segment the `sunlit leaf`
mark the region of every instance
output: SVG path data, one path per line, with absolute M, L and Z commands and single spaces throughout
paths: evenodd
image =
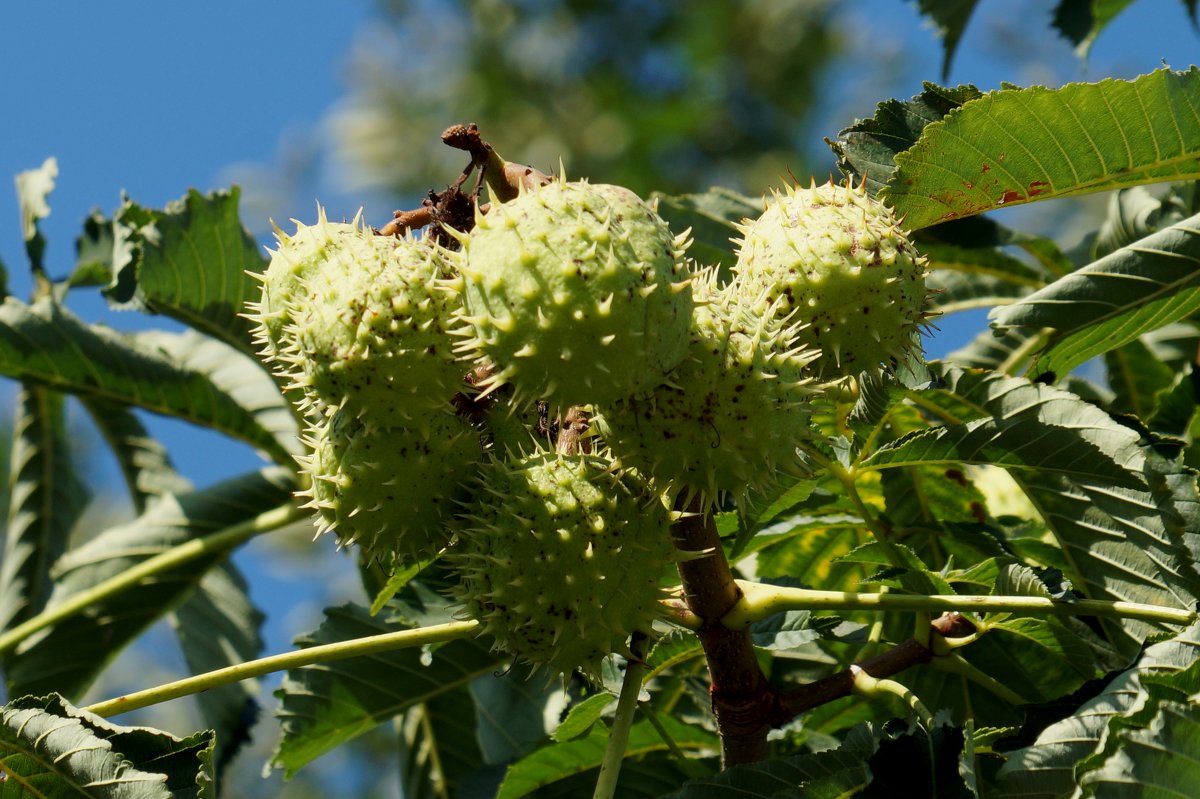
M 1130 81 L 1107 79 L 1094 83 L 1070 84 L 1059 89 L 1037 87 L 989 92 L 927 126 L 916 144 L 895 156 L 897 167 L 881 195 L 913 229 L 1016 204 L 1156 182 L 1195 179 L 1200 173 L 1200 69 L 1183 72 L 1162 69 Z M 1118 109 L 1140 108 L 1142 113 L 1118 113 Z
M 256 281 L 246 272 L 262 272 L 267 264 L 260 247 L 242 227 L 238 214 L 239 189 L 203 194 L 193 190 L 161 211 L 143 208 L 128 200 L 113 218 L 116 242 L 112 284 L 106 295 L 117 307 L 134 308 L 168 315 L 245 353 L 253 354 L 249 321 L 241 316 L 248 300 L 259 298 L 260 290 Z
M 598 769 L 607 744 L 608 730 L 601 725 L 596 725 L 588 735 L 569 741 L 554 743 L 540 749 L 509 767 L 496 799 L 516 799 L 527 796 L 535 790 L 575 775 Z M 670 717 L 660 717 L 659 721 L 677 747 L 683 752 L 691 752 L 715 749 L 718 745 L 715 735 L 694 725 L 689 725 Z M 631 727 L 626 754 L 626 759 L 667 749 L 668 745 L 654 726 L 649 721 L 638 721 Z M 622 777 L 628 778 L 622 768 Z
M 1177 672 L 1195 662 L 1200 652 L 1200 627 L 1193 625 L 1174 638 L 1148 647 L 1134 667 L 1116 676 L 1099 695 L 1085 703 L 1069 716 L 1047 727 L 1032 745 L 1008 754 L 1008 759 L 999 772 L 996 791 L 990 795 L 1000 799 L 1054 799 L 1071 793 L 1075 783 L 1075 766 L 1096 750 L 1110 721 L 1144 701 L 1147 690 L 1141 685 L 1143 676 L 1148 674 Z
M 867 468 L 887 468 L 924 463 L 961 463 L 1003 465 L 1033 503 L 1071 564 L 1069 576 L 1084 596 L 1095 599 L 1142 602 L 1190 609 L 1200 593 L 1200 582 L 1193 564 L 1196 492 L 1194 475 L 1157 454 L 1138 433 L 1067 392 L 1001 375 L 934 367 L 947 388 L 928 390 L 929 400 L 944 391 L 990 414 L 967 422 L 948 419 L 945 425 L 908 436 L 874 453 L 863 465 Z M 1140 621 L 1101 621 L 1116 646 L 1131 654 L 1153 627 Z

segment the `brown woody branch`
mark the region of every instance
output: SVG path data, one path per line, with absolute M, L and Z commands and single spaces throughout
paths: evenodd
M 678 564 L 687 608 L 702 621 L 697 632 L 704 650 L 710 674 L 710 697 L 722 744 L 723 767 L 762 760 L 767 754 L 767 735 L 775 719 L 785 712 L 779 702 L 779 695 L 759 667 L 748 631 L 730 629 L 720 622 L 741 596 L 724 554 L 711 511 L 701 508 L 697 499 L 683 509 L 689 512 L 671 526 L 674 542 L 685 558 Z

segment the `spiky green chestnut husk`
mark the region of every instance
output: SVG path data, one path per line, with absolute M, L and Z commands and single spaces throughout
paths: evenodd
M 797 446 L 810 436 L 811 403 L 816 391 L 808 369 L 815 354 L 791 346 L 795 331 L 769 314 L 760 314 L 740 302 L 736 292 L 717 286 L 713 270 L 697 276 L 694 285 L 697 303 L 688 358 L 670 374 L 669 381 L 647 393 L 624 400 L 604 413 L 600 433 L 622 464 L 632 466 L 661 484 L 698 493 L 709 501 L 724 493 L 739 498 L 769 485 L 782 474 L 808 475 L 809 466 Z
M 251 273 L 262 282 L 260 301 L 249 303 L 247 317 L 256 323 L 253 333 L 265 360 L 272 364 L 284 345 L 284 330 L 295 326 L 292 310 L 297 300 L 305 295 L 304 284 L 313 274 L 322 270 L 328 261 L 344 257 L 344 253 L 353 251 L 361 235 L 359 218 L 352 224 L 329 222 L 323 208 L 318 207 L 318 223 L 308 226 L 295 220 L 297 231 L 290 235 L 278 228 L 274 230 L 278 246 L 272 253 L 267 269 L 261 275 Z
M 480 621 L 499 649 L 523 661 L 567 675 L 577 670 L 595 677 L 603 659 L 613 653 L 628 654 L 627 639 L 633 631 L 646 630 L 662 613 L 660 579 L 673 560 L 668 510 L 634 473 L 615 471 L 611 461 L 601 456 L 538 454 L 513 462 L 494 460 L 484 467 L 479 493 L 469 512 L 456 549 L 449 556 L 463 578 L 457 592 L 466 616 Z
M 470 496 L 469 484 L 484 453 L 476 430 L 461 418 L 442 410 L 428 412 L 408 429 L 385 429 L 366 425 L 343 408 L 310 429 L 305 438 L 308 454 L 300 458 L 301 467 L 310 479 L 310 486 L 304 493 L 317 513 L 316 522 L 319 532 L 334 531 L 341 546 L 355 543 L 377 558 L 410 562 L 438 553 L 450 540 L 449 520 Z
M 327 413 L 342 406 L 369 423 L 390 428 L 402 420 L 422 417 L 427 409 L 443 406 L 462 386 L 464 367 L 453 353 L 454 340 L 449 333 L 459 301 L 450 287 L 451 268 L 441 250 L 420 240 L 378 236 L 358 225 L 330 223 L 322 218 L 315 227 L 300 226 L 295 236 L 281 238 L 264 278 L 263 299 L 256 310 L 263 355 L 276 372 L 304 391 L 309 408 Z
M 747 298 L 765 293 L 767 302 L 777 302 L 778 312 L 808 326 L 799 332 L 796 342 L 822 352 L 812 366 L 822 378 L 831 379 L 886 368 L 903 359 L 918 346 L 916 333 L 924 318 L 926 260 L 919 255 L 890 209 L 867 194 L 864 188 L 831 183 L 806 189 L 792 187 L 773 195 L 759 219 L 743 224 L 734 282 Z
M 554 182 L 492 207 L 464 241 L 461 257 L 465 328 L 461 350 L 500 367 L 485 383 L 485 390 L 511 382 L 521 399 L 543 398 L 562 406 L 610 402 L 654 386 L 685 357 L 692 302 L 681 257 L 685 244 L 650 207 L 626 188 L 582 182 Z

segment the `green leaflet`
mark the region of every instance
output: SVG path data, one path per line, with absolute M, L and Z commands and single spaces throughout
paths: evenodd
M 1161 69 L 1131 81 L 1107 79 L 1094 83 L 1077 83 L 1058 88 L 1008 88 L 984 94 L 925 127 L 915 145 L 894 156 L 897 167 L 880 196 L 914 229 L 1017 204 L 1156 182 L 1193 179 L 1200 176 L 1200 68 L 1182 72 Z M 1118 113 L 1116 109 L 1140 108 L 1143 113 Z
M 936 364 L 930 367 L 946 386 L 919 392 L 924 405 L 932 412 L 944 395 L 951 407 L 965 401 L 982 415 L 968 422 L 945 416 L 945 425 L 906 436 L 868 456 L 861 468 L 872 470 L 927 463 L 993 464 L 1006 468 L 1038 510 L 1063 551 L 1076 589 L 1088 598 L 1143 602 L 1190 609 L 1200 594 L 1200 580 L 1193 564 L 1197 523 L 1195 476 L 1183 467 L 1160 456 L 1140 435 L 1095 407 L 1064 391 L 993 373 L 968 372 Z M 1114 645 L 1130 656 L 1153 628 L 1142 622 L 1101 622 Z
M 261 273 L 267 263 L 254 239 L 243 229 L 238 214 L 239 189 L 202 194 L 192 189 L 182 200 L 170 203 L 162 210 L 146 209 L 128 200 L 112 220 L 115 241 L 112 282 L 105 294 L 115 306 L 168 315 L 245 353 L 253 354 L 249 321 L 241 316 L 248 300 L 259 298 L 259 284 L 246 272 Z
M 1133 667 L 1115 676 L 1098 696 L 1086 702 L 1071 715 L 1047 727 L 1032 745 L 1008 754 L 1008 759 L 997 776 L 997 789 L 988 795 L 996 799 L 1045 799 L 1069 795 L 1075 786 L 1075 766 L 1097 750 L 1110 722 L 1145 702 L 1148 692 L 1142 681 L 1148 675 L 1175 673 L 1196 662 L 1200 649 L 1200 626 L 1193 625 L 1174 638 L 1149 646 Z
M 1048 327 L 1055 331 L 1048 347 L 1039 357 L 1034 368 L 1039 372 L 1048 370 L 1062 376 L 1090 358 L 1127 343 L 1148 332 L 1191 316 L 1200 306 L 1200 215 L 1193 216 L 1115 251 L 1011 305 L 994 310 L 989 316 L 995 329 L 1002 331 L 1013 329 L 1031 331 Z
M 147 333 L 133 336 L 121 334 L 101 325 L 87 325 L 53 300 L 43 299 L 27 305 L 10 296 L 0 306 L 0 374 L 15 379 L 33 381 L 60 391 L 119 402 L 209 427 L 266 451 L 279 463 L 292 462 L 284 431 L 286 404 L 268 376 L 250 358 L 199 334 Z M 229 394 L 237 387 L 244 387 L 243 402 Z M 192 357 L 203 362 L 191 366 Z
M 213 733 L 203 732 L 181 739 L 147 727 L 123 728 L 74 707 L 56 696 L 19 698 L 0 709 L 0 738 L 4 741 L 0 757 L 0 770 L 4 774 L 3 795 L 60 799 L 216 799 L 212 762 Z
M 4 538 L 3 560 L 0 564 L 0 630 L 7 630 L 39 612 L 49 599 L 53 588 L 51 568 L 67 547 L 70 532 L 88 502 L 88 492 L 76 476 L 70 443 L 63 416 L 64 397 L 60 394 L 36 385 L 22 386 L 17 395 L 9 485 L 10 489 L 8 518 Z

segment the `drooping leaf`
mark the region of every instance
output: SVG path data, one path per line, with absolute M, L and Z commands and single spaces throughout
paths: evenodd
M 130 407 L 89 396 L 82 399 L 83 404 L 116 460 L 130 493 L 135 512 L 141 514 L 150 502 L 167 494 L 179 494 L 191 490 L 191 483 L 174 470 L 165 447 L 149 433 Z
M 0 630 L 9 629 L 41 611 L 49 599 L 53 588 L 51 568 L 67 547 L 69 536 L 88 501 L 88 493 L 76 474 L 74 457 L 63 413 L 64 397 L 60 394 L 35 385 L 21 387 L 16 397 L 9 485 L 9 506 L 0 576 Z
M 1110 721 L 1143 702 L 1147 693 L 1141 681 L 1148 674 L 1177 672 L 1195 662 L 1200 651 L 1200 625 L 1194 624 L 1172 639 L 1149 646 L 1134 666 L 1113 678 L 1101 693 L 1081 706 L 1071 715 L 1047 727 L 1032 744 L 1009 754 L 997 777 L 996 789 L 988 795 L 999 799 L 1053 799 L 1070 794 L 1075 784 L 1075 766 L 1096 750 Z
M 128 200 L 116 214 L 114 222 L 116 244 L 112 284 L 106 294 L 116 306 L 166 314 L 247 354 L 253 354 L 249 321 L 241 316 L 248 300 L 259 297 L 258 283 L 246 272 L 262 272 L 267 264 L 258 245 L 242 226 L 238 214 L 239 189 L 203 194 L 193 189 L 182 199 L 168 204 L 164 210 L 145 209 Z
M 1131 244 L 1160 229 L 1164 210 L 1169 210 L 1166 203 L 1156 197 L 1145 187 L 1137 186 L 1115 192 L 1110 195 L 1106 217 L 1095 234 L 1092 257 L 1099 258 Z M 1181 220 L 1172 218 L 1168 224 Z
M 154 329 L 133 334 L 133 338 L 141 345 L 166 355 L 173 363 L 207 377 L 215 387 L 252 414 L 260 427 L 272 435 L 274 445 L 263 450 L 276 459 L 281 451 L 288 454 L 280 463 L 291 466 L 295 455 L 302 450 L 297 421 L 286 399 L 280 392 L 272 378 L 260 368 L 256 360 L 232 349 L 220 341 L 189 331 L 179 334 Z
M 211 756 L 214 737 L 208 731 L 181 739 L 151 728 L 123 728 L 70 705 L 57 696 L 24 697 L 0 708 L 0 737 L 3 741 L 0 764 L 4 778 L 0 794 L 16 797 L 111 799 L 216 799 Z
M 1028 349 L 1029 344 L 1041 341 L 1037 335 L 1030 332 L 1008 329 L 999 337 L 989 330 L 982 331 L 968 344 L 948 354 L 944 360 L 959 367 L 986 369 L 1011 375 L 1024 372 L 1030 356 Z
M 172 359 L 200 353 L 210 356 L 209 365 L 245 375 L 232 358 L 233 354 L 251 364 L 250 356 L 242 356 L 227 347 L 221 348 L 230 355 L 225 360 L 210 357 L 216 344 L 199 336 L 179 336 L 180 348 L 169 352 L 144 346 L 136 337 L 125 336 L 101 325 L 87 325 L 52 300 L 42 299 L 29 306 L 9 296 L 0 306 L 0 373 L 10 378 L 33 381 L 63 392 L 93 396 L 134 406 L 206 426 L 259 447 L 279 462 L 290 462 L 290 452 L 257 416 L 268 410 L 272 420 L 280 418 L 276 409 L 284 403 L 280 397 L 268 406 L 265 389 L 250 389 L 258 403 L 246 407 L 226 392 L 210 374 L 180 365 Z M 167 334 L 146 335 L 160 343 Z
M 225 550 L 207 554 L 136 585 L 26 639 L 14 652 L 5 675 L 11 695 L 57 693 L 78 697 L 112 658 L 141 632 L 186 598 L 208 570 L 226 554 Z M 175 545 L 220 532 L 292 501 L 295 486 L 288 471 L 276 468 L 234 478 L 210 488 L 158 501 L 133 522 L 110 528 L 63 556 L 55 568 L 55 585 L 48 609 Z
M 942 80 L 946 79 L 949 74 L 952 61 L 963 32 L 976 5 L 979 0 L 917 0 L 920 12 L 932 22 L 939 37 L 943 42 L 944 55 L 942 65 Z
M 598 769 L 603 758 L 608 738 L 608 728 L 598 724 L 585 737 L 550 744 L 536 751 L 509 767 L 496 799 L 516 799 L 527 796 L 537 789 L 560 781 L 572 776 Z M 689 725 L 668 716 L 662 716 L 658 720 L 676 746 L 682 751 L 712 750 L 719 746 L 713 733 L 693 725 Z M 637 721 L 631 727 L 625 758 L 630 758 L 668 749 L 668 745 L 659 732 L 649 721 Z M 622 777 L 628 779 L 622 768 Z
M 1129 342 L 1150 331 L 1187 317 L 1200 308 L 1200 214 L 1182 221 L 1112 253 L 1009 306 L 997 309 L 989 316 L 998 330 L 1055 328 L 1049 349 L 1040 356 L 1034 369 L 1064 375 L 1088 359 Z
M 948 89 L 926 81 L 922 92 L 906 101 L 894 99 L 879 103 L 872 118 L 859 121 L 840 132 L 836 141 L 829 142 L 842 172 L 857 183 L 865 178 L 869 193 L 876 194 L 887 184 L 896 167 L 895 158 L 897 154 L 906 151 L 916 143 L 927 125 L 941 119 L 964 103 L 982 95 L 974 86 L 966 85 Z
M 1108 79 L 1092 84 L 1078 83 L 1055 89 L 1040 87 L 995 90 L 969 102 L 927 126 L 916 144 L 895 156 L 897 167 L 880 195 L 914 229 L 1025 202 L 1070 196 L 1156 182 L 1195 179 L 1200 173 L 1200 68 L 1184 72 L 1161 69 L 1131 81 Z M 1144 113 L 1118 113 L 1115 109 L 1140 108 Z
M 174 629 L 188 667 L 192 674 L 199 674 L 253 660 L 261 655 L 263 646 L 260 629 L 265 617 L 250 601 L 245 580 L 232 563 L 227 562 L 207 572 L 195 590 L 171 615 L 169 621 Z M 238 682 L 205 691 L 195 697 L 206 727 L 216 733 L 214 764 L 219 775 L 233 757 L 250 739 L 250 732 L 260 713 L 255 680 Z
M 387 653 L 290 670 L 277 694 L 280 700 L 281 739 L 271 762 L 289 777 L 312 759 L 421 703 L 464 686 L 476 677 L 496 671 L 503 661 L 483 641 L 472 638 L 450 642 L 428 654 L 418 649 L 402 649 Z M 326 609 L 326 619 L 317 630 L 296 640 L 297 646 L 306 647 L 406 629 L 383 614 L 373 617 L 363 608 L 350 604 Z
M 1197 524 L 1195 478 L 1184 468 L 1158 455 L 1139 433 L 1119 423 L 1095 407 L 1063 391 L 992 373 L 965 372 L 952 367 L 934 366 L 946 388 L 921 392 L 926 406 L 938 404 L 940 393 L 951 394 L 950 403 L 965 401 L 989 415 L 963 422 L 949 416 L 943 426 L 910 435 L 876 452 L 865 461 L 864 469 L 888 468 L 925 463 L 965 463 L 1004 466 L 1036 507 L 1071 565 L 1068 576 L 1086 598 L 1140 602 L 1189 609 L 1200 595 L 1200 583 L 1193 562 Z M 1106 632 L 1117 647 L 1130 655 L 1153 628 L 1144 622 L 1102 620 Z

